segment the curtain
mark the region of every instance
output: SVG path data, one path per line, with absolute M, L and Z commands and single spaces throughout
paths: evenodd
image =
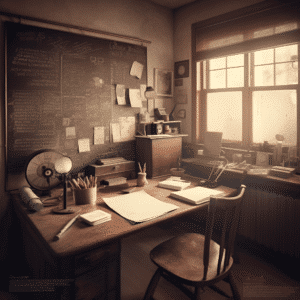
M 298 42 L 300 41 L 300 1 L 285 3 L 278 1 L 263 1 L 261 3 L 207 20 L 193 24 L 192 27 L 194 42 L 193 48 L 196 61 L 222 56 L 253 51 L 266 48 Z

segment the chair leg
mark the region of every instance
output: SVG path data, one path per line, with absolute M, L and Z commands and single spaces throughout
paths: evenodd
M 195 295 L 194 299 L 197 300 L 201 300 L 201 295 L 203 292 L 203 288 L 197 287 L 195 287 L 195 294 L 193 295 Z
M 151 280 L 149 284 L 144 297 L 143 300 L 151 300 L 152 298 L 158 283 L 161 276 L 160 271 L 160 269 L 158 268 L 155 273 L 151 279 Z
M 236 284 L 233 277 L 231 272 L 230 272 L 228 277 L 230 286 L 232 291 L 233 297 L 234 300 L 241 300 L 241 297 Z

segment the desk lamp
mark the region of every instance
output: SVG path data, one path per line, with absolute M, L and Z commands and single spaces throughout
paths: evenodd
M 70 171 L 72 167 L 72 162 L 70 158 L 65 156 L 55 161 L 54 166 L 56 172 L 62 175 L 63 185 L 64 189 L 63 194 L 63 208 L 57 208 L 53 209 L 54 214 L 55 213 L 64 214 L 68 214 L 76 212 L 75 211 L 75 210 L 71 208 L 67 208 L 67 175 Z

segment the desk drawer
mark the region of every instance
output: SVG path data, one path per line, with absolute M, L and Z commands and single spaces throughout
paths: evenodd
M 120 254 L 120 250 L 118 242 L 113 244 L 107 245 L 95 250 L 84 253 L 75 257 L 75 276 L 77 276 L 81 274 L 90 270 L 100 264 L 105 260 L 109 259 L 111 257 L 115 257 L 119 255 Z
M 126 177 L 127 179 L 131 179 L 135 178 L 135 162 L 133 161 L 129 161 L 127 162 L 123 162 L 118 164 L 106 165 L 91 165 L 87 167 L 87 175 L 92 175 L 97 177 L 98 181 L 99 181 L 106 178 L 119 177 Z
M 103 261 L 100 265 L 89 271 L 81 275 L 76 277 L 75 282 L 75 290 L 76 300 L 87 300 L 104 299 L 115 300 L 120 299 L 119 296 L 120 292 L 119 285 L 119 267 L 120 263 L 118 259 L 112 257 Z
M 124 162 L 119 164 L 107 165 L 91 165 L 88 167 L 89 171 L 92 175 L 99 176 L 107 175 L 109 174 L 113 174 L 126 171 L 135 170 L 135 162 L 133 161 L 127 161 L 129 162 Z

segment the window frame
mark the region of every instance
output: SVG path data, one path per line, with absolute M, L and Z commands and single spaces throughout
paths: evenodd
M 262 86 L 254 86 L 254 69 L 256 65 L 254 65 L 254 51 L 249 53 L 244 53 L 244 85 L 240 87 L 210 88 L 210 72 L 215 70 L 209 70 L 209 63 L 210 59 L 204 61 L 196 62 L 201 64 L 199 78 L 206 78 L 205 82 L 200 83 L 201 90 L 200 91 L 202 102 L 204 102 L 206 109 L 201 109 L 201 118 L 205 121 L 203 125 L 204 129 L 203 134 L 207 129 L 207 95 L 210 93 L 220 93 L 225 92 L 238 91 L 242 93 L 242 141 L 222 140 L 223 146 L 246 149 L 256 149 L 260 143 L 253 143 L 253 124 L 252 120 L 253 102 L 252 96 L 253 92 L 258 91 L 290 90 L 296 90 L 298 100 L 297 103 L 297 109 L 299 105 L 299 68 L 298 71 L 298 84 L 280 85 L 275 85 L 276 81 L 276 75 L 274 72 L 274 85 Z M 227 69 L 227 55 L 226 57 L 226 65 L 224 69 L 226 70 L 225 81 L 227 87 Z M 275 68 L 276 63 L 274 59 L 271 65 Z M 300 53 L 300 45 L 298 42 L 298 56 Z M 299 120 L 299 112 L 296 119 Z M 270 48 L 275 50 L 276 47 Z M 297 130 L 297 136 L 299 131 Z

